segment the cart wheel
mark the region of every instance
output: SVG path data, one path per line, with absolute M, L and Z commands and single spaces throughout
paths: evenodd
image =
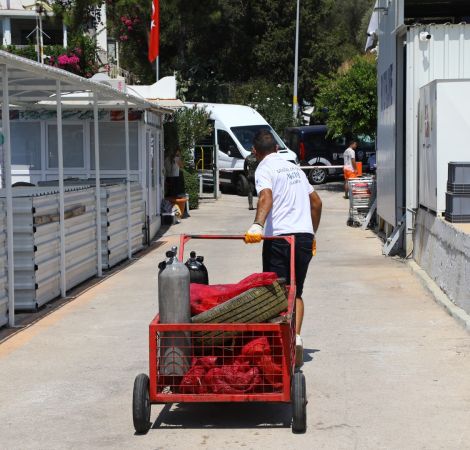
M 305 433 L 307 428 L 306 417 L 306 404 L 307 406 L 306 388 L 305 375 L 301 372 L 295 372 L 293 378 L 291 391 L 292 413 L 293 414 L 292 429 L 292 433 Z
M 151 425 L 150 420 L 151 408 L 149 392 L 149 377 L 145 374 L 140 374 L 135 378 L 133 393 L 133 420 L 135 431 L 138 433 L 145 433 L 149 430 Z

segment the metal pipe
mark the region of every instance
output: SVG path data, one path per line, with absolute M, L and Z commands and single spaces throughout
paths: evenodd
M 66 248 L 65 225 L 65 212 L 64 189 L 64 177 L 63 154 L 63 134 L 62 113 L 61 90 L 61 82 L 56 80 L 56 96 L 57 118 L 57 139 L 58 161 L 59 189 L 59 195 L 60 239 L 60 288 L 62 297 L 66 297 Z
M 95 169 L 96 210 L 96 222 L 97 230 L 96 228 L 97 242 L 97 272 L 99 277 L 102 277 L 102 258 L 101 213 L 101 193 L 100 170 L 99 147 L 99 118 L 97 92 L 93 92 L 94 129 L 94 147 Z
M 13 217 L 12 183 L 11 168 L 11 152 L 10 129 L 10 122 L 8 74 L 7 64 L 2 66 L 3 101 L 2 108 L 2 130 L 4 137 L 4 166 L 2 170 L 5 172 L 6 206 L 7 236 L 8 277 L 8 289 L 9 327 L 15 327 L 15 303 L 14 280 L 14 258 Z
M 295 58 L 294 77 L 293 100 L 293 116 L 295 120 L 298 115 L 298 62 L 299 40 L 299 33 L 300 11 L 300 0 L 297 0 L 296 24 L 295 47 Z
M 128 103 L 126 100 L 125 105 L 125 139 L 126 161 L 126 171 L 127 203 L 127 215 L 128 253 L 128 258 L 131 259 L 132 257 L 132 232 L 131 209 L 131 197 L 130 164 L 129 132 L 128 109 Z
M 68 34 L 67 27 L 64 23 L 63 26 L 63 48 L 67 48 L 68 44 Z

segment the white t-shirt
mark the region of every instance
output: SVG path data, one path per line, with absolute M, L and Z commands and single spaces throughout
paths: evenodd
M 351 171 L 354 171 L 354 168 L 352 164 L 352 159 L 355 159 L 355 151 L 350 147 L 344 152 L 343 156 L 344 164 L 344 168 Z
M 292 163 L 287 161 L 276 153 L 268 154 L 260 163 L 255 173 L 255 183 L 258 194 L 265 189 L 271 189 L 273 197 L 273 206 L 266 220 L 265 231 L 265 236 L 275 236 L 283 234 L 300 233 L 313 233 L 309 195 L 314 191 L 303 171 Z

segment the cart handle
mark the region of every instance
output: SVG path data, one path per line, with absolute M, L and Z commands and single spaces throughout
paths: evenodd
M 244 240 L 245 236 L 243 235 L 200 235 L 196 234 L 192 235 L 182 234 L 180 237 L 180 241 L 179 252 L 178 257 L 180 261 L 183 261 L 184 255 L 184 249 L 187 242 L 193 239 L 220 240 Z M 262 237 L 263 240 L 284 240 L 290 244 L 290 285 L 294 287 L 296 282 L 295 275 L 295 236 L 291 235 L 282 236 Z

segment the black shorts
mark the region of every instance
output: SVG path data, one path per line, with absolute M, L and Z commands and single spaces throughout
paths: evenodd
M 279 240 L 265 240 L 263 243 L 263 272 L 275 272 L 281 278 L 285 278 L 288 283 L 290 279 L 290 244 L 284 240 Z M 302 296 L 304 283 L 307 273 L 309 264 L 312 258 L 313 235 L 308 233 L 295 233 L 295 266 L 296 286 L 297 298 Z

